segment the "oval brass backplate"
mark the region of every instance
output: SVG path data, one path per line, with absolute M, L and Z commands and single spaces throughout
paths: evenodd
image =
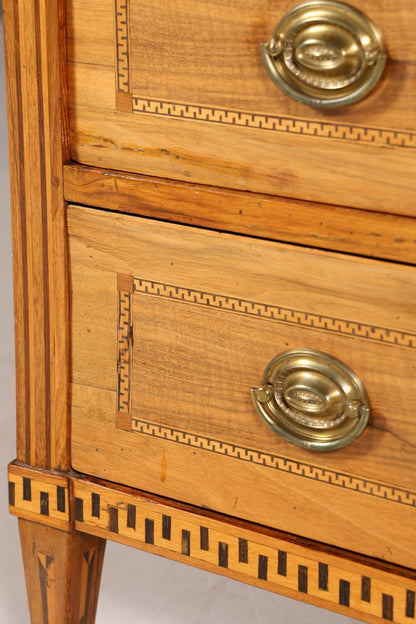
M 285 15 L 276 28 L 272 38 L 266 43 L 261 43 L 261 54 L 268 73 L 279 88 L 294 99 L 317 108 L 328 108 L 346 105 L 360 100 L 372 90 L 383 73 L 387 56 L 382 34 L 369 18 L 360 11 L 344 3 L 327 0 L 313 0 L 293 8 Z
M 252 400 L 262 420 L 276 433 L 285 439 L 297 445 L 311 450 L 324 451 L 339 449 L 349 444 L 361 434 L 368 423 L 369 409 L 366 391 L 359 378 L 344 364 L 329 354 L 309 349 L 288 351 L 276 357 L 268 365 L 264 374 L 262 387 L 251 389 Z

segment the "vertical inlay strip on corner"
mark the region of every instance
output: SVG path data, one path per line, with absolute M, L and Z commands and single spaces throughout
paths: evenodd
M 17 314 L 22 314 L 21 322 L 15 323 L 16 343 L 16 365 L 17 378 L 16 383 L 19 388 L 19 399 L 16 406 L 18 422 L 24 423 L 23 435 L 17 438 L 18 459 L 27 464 L 32 463 L 31 426 L 31 370 L 29 328 L 29 278 L 27 216 L 27 201 L 25 179 L 25 151 L 23 109 L 24 98 L 21 71 L 22 60 L 20 49 L 20 29 L 19 2 L 13 2 L 9 4 L 11 25 L 13 30 L 13 40 L 7 39 L 7 34 L 9 30 L 5 28 L 6 43 L 5 48 L 7 62 L 8 57 L 7 50 L 11 50 L 11 57 L 14 61 L 13 67 L 9 67 L 10 74 L 14 76 L 16 87 L 15 97 L 10 97 L 10 106 L 15 107 L 11 116 L 9 133 L 13 131 L 13 143 L 16 147 L 16 155 L 10 162 L 10 172 L 12 180 L 16 184 L 17 193 L 16 204 L 12 203 L 13 227 L 13 242 L 14 264 L 19 267 L 14 284 L 15 308 Z M 16 119 L 16 124 L 12 125 L 13 119 Z
M 43 276 L 42 284 L 43 294 L 43 320 L 44 326 L 43 339 L 44 393 L 44 429 L 45 443 L 43 447 L 45 467 L 51 468 L 51 390 L 50 363 L 51 357 L 50 312 L 49 255 L 48 214 L 49 206 L 46 185 L 47 165 L 46 161 L 45 130 L 46 110 L 43 91 L 43 78 L 42 73 L 43 61 L 45 61 L 45 67 L 48 68 L 47 59 L 42 59 L 42 36 L 40 18 L 40 0 L 35 3 L 36 58 L 37 78 L 37 103 L 39 138 L 39 169 L 40 195 L 41 225 L 42 237 L 41 241 Z

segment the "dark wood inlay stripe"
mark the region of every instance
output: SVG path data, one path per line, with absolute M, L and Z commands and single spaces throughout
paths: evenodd
M 26 477 L 23 477 L 23 500 L 27 501 L 31 501 L 32 499 L 31 486 L 31 479 Z
M 413 618 L 415 618 L 415 592 L 410 590 L 407 590 L 406 595 L 406 617 Z
M 287 552 L 285 551 L 279 550 L 278 553 L 278 574 L 282 576 L 286 576 L 287 574 Z
M 49 557 L 46 557 L 45 565 L 38 553 L 38 566 L 40 586 L 40 590 L 42 606 L 42 612 L 43 620 L 42 624 L 49 624 L 48 599 L 48 587 L 49 583 L 48 574 L 48 568 L 50 564 Z
M 163 515 L 162 518 L 162 538 L 167 540 L 171 540 L 171 516 L 167 515 Z
M 84 559 L 86 563 L 88 568 L 87 585 L 85 594 L 84 611 L 83 615 L 79 621 L 79 624 L 82 624 L 88 622 L 91 603 L 91 594 L 93 586 L 93 577 L 95 558 L 96 555 L 95 550 L 84 552 Z
M 41 491 L 40 494 L 40 511 L 41 515 L 49 516 L 49 494 L 50 493 Z
M 350 582 L 345 580 L 341 579 L 339 583 L 339 604 L 348 607 L 350 606 Z
M 132 504 L 128 504 L 127 507 L 127 527 L 135 530 L 136 528 L 136 506 Z
M 267 580 L 268 568 L 268 557 L 263 555 L 259 555 L 258 566 L 258 578 L 262 580 Z
M 93 518 L 94 517 L 100 518 L 100 495 L 96 493 L 92 493 L 91 496 L 91 502 L 92 510 L 91 514 Z
M 324 591 L 328 591 L 328 565 L 320 562 L 319 565 L 319 589 Z
M 8 483 L 8 489 L 9 505 L 11 506 L 15 506 L 15 483 L 10 481 Z
M 81 522 L 85 521 L 84 520 L 83 503 L 83 499 L 76 497 L 75 496 L 74 504 L 75 520 Z
M 147 518 L 145 518 L 145 542 L 148 544 L 154 544 L 154 520 Z
M 116 507 L 109 507 L 108 511 L 109 515 L 109 520 L 108 527 L 109 531 L 113 532 L 114 533 L 118 533 L 119 529 L 118 516 L 118 508 Z
M 248 543 L 246 539 L 239 538 L 239 562 L 244 563 L 248 563 Z
M 371 578 L 366 576 L 362 576 L 361 581 L 361 600 L 370 603 L 371 601 Z
M 207 527 L 201 526 L 200 529 L 200 549 L 206 551 L 210 550 L 209 549 L 209 530 Z
M 218 553 L 218 560 L 219 566 L 224 568 L 228 568 L 228 550 L 229 548 L 227 543 L 223 542 L 219 542 Z
M 15 296 L 19 298 L 19 302 L 22 310 L 23 322 L 16 326 L 16 336 L 18 343 L 22 346 L 23 356 L 19 358 L 19 364 L 23 370 L 18 385 L 23 395 L 17 407 L 19 420 L 24 424 L 24 434 L 20 442 L 24 441 L 23 458 L 18 455 L 18 459 L 22 459 L 27 464 L 31 464 L 31 403 L 30 399 L 31 389 L 31 368 L 29 330 L 29 288 L 28 267 L 27 204 L 25 180 L 25 157 L 23 107 L 24 97 L 21 73 L 20 34 L 19 6 L 18 2 L 11 2 L 9 9 L 13 14 L 12 20 L 14 29 L 13 50 L 11 56 L 14 60 L 13 72 L 16 80 L 16 96 L 11 103 L 15 106 L 15 110 L 17 122 L 14 129 L 17 148 L 17 157 L 10 163 L 12 175 L 15 175 L 18 188 L 18 200 L 19 204 L 18 215 L 20 242 L 19 247 L 21 266 L 21 283 L 15 282 Z
M 57 486 L 57 510 L 60 512 L 65 513 L 66 509 L 66 491 L 65 487 L 61 486 Z
M 383 593 L 382 598 L 382 617 L 387 620 L 392 621 L 393 621 L 393 596 L 386 594 Z
M 182 533 L 181 546 L 181 553 L 187 556 L 190 556 L 191 548 L 191 535 L 189 530 L 182 529 Z
M 306 593 L 308 592 L 308 569 L 306 566 L 300 565 L 298 567 L 298 588 L 299 592 Z
M 47 467 L 51 467 L 51 392 L 50 361 L 51 343 L 50 334 L 49 269 L 48 202 L 46 183 L 47 170 L 45 140 L 45 104 L 43 95 L 42 58 L 42 36 L 40 22 L 40 12 L 39 1 L 35 5 L 35 18 L 36 44 L 35 48 L 37 77 L 37 105 L 39 136 L 39 176 L 40 198 L 39 206 L 41 211 L 42 237 L 41 249 L 42 253 L 43 281 L 42 287 L 43 295 L 43 317 L 44 329 L 43 334 L 44 384 L 44 421 L 45 443 L 41 448 L 45 454 L 45 462 Z

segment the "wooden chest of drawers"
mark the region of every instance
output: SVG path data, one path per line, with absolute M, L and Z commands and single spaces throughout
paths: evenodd
M 17 459 L 9 468 L 10 510 L 19 517 L 33 622 L 93 622 L 105 541 L 110 538 L 371 622 L 416 620 L 414 375 L 416 368 L 416 239 L 414 170 L 416 142 L 416 46 L 412 32 L 416 9 L 410 0 L 393 9 L 388 2 L 361 2 L 360 11 L 336 2 L 312 2 L 294 12 L 290 2 L 93 0 L 8 0 L 4 4 L 10 131 L 15 283 L 18 423 Z M 366 96 L 343 107 L 327 107 L 334 92 L 349 96 L 379 64 L 381 77 Z M 297 101 L 275 87 L 262 61 L 260 42 L 271 73 L 290 81 L 287 91 L 305 86 Z M 351 23 L 371 29 L 358 40 Z M 275 26 L 285 16 L 275 33 L 289 22 L 288 34 L 272 36 Z M 305 14 L 289 31 L 298 10 Z M 379 31 L 386 43 L 375 50 Z

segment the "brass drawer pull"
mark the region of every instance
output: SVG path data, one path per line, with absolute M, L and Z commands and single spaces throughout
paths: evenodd
M 317 108 L 328 108 L 350 104 L 361 99 L 371 91 L 381 76 L 385 66 L 387 56 L 382 34 L 374 24 L 360 11 L 346 4 L 340 2 L 316 0 L 302 4 L 290 10 L 279 23 L 270 41 L 261 44 L 261 54 L 267 70 L 275 84 L 284 92 L 296 100 Z
M 288 351 L 274 358 L 267 366 L 261 387 L 251 389 L 252 400 L 262 420 L 275 432 L 285 439 L 297 445 L 311 450 L 324 451 L 339 449 L 349 444 L 361 434 L 368 423 L 369 409 L 366 391 L 360 379 L 344 364 L 330 355 L 322 352 L 308 349 Z

